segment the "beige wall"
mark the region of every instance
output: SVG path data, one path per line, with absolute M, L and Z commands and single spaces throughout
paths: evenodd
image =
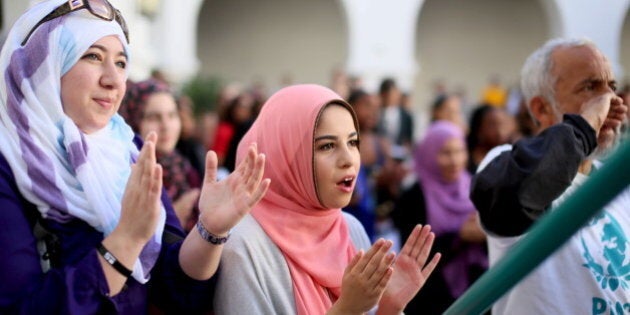
M 623 68 L 625 74 L 623 78 L 617 78 L 620 83 L 619 87 L 622 88 L 624 84 L 630 84 L 630 13 L 626 15 L 625 20 L 622 31 L 620 42 L 620 50 L 619 61 Z
M 201 73 L 218 75 L 227 80 L 248 83 L 258 79 L 263 79 L 268 87 L 273 89 L 279 86 L 282 77 L 289 72 L 296 82 L 328 84 L 332 67 L 343 66 L 346 60 L 347 29 L 341 6 L 334 0 L 301 1 L 289 0 L 271 0 L 261 1 L 239 0 L 213 0 L 205 1 L 199 17 L 199 32 L 198 55 L 202 65 Z
M 416 108 L 425 109 L 432 98 L 431 85 L 435 79 L 442 79 L 450 90 L 462 85 L 467 92 L 469 102 L 477 104 L 481 91 L 491 74 L 499 74 L 503 82 L 510 85 L 517 82 L 521 66 L 527 56 L 547 39 L 549 33 L 545 13 L 538 1 L 472 0 L 427 0 L 422 7 L 417 28 L 417 55 L 420 68 L 418 73 L 414 92 Z

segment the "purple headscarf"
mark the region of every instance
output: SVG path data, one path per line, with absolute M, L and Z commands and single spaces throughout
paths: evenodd
M 460 127 L 450 122 L 444 121 L 437 121 L 430 126 L 423 141 L 418 145 L 414 153 L 415 171 L 425 198 L 427 218 L 427 222 L 438 237 L 447 233 L 458 233 L 466 219 L 476 210 L 469 197 L 471 178 L 470 174 L 463 168 L 457 179 L 451 182 L 447 182 L 443 179 L 437 162 L 438 154 L 448 140 L 459 139 L 465 148 L 464 134 Z M 483 244 L 464 243 L 457 237 L 450 249 L 452 256 L 450 260 L 442 263 L 441 272 L 452 296 L 456 299 L 467 289 L 471 282 L 469 272 L 469 267 L 476 266 L 487 269 L 487 258 Z
M 430 126 L 423 140 L 417 147 L 414 153 L 415 171 L 423 190 L 426 202 L 427 220 L 436 235 L 458 231 L 470 213 L 476 210 L 469 197 L 471 176 L 464 168 L 456 181 L 452 182 L 444 182 L 437 161 L 439 152 L 447 141 L 451 139 L 460 139 L 465 148 L 464 134 L 459 126 L 446 121 L 437 121 Z

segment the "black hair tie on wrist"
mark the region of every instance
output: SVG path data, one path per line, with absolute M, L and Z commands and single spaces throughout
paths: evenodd
M 124 266 L 119 261 L 113 254 L 106 249 L 102 243 L 101 243 L 97 249 L 107 263 L 109 263 L 114 269 L 127 278 L 132 275 L 132 271 Z

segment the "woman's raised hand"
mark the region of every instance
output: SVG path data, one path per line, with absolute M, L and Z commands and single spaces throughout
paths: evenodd
M 155 146 L 156 148 L 157 134 L 154 132 L 150 132 L 146 139 L 136 162 L 131 168 L 131 173 L 126 186 L 121 205 L 121 215 L 119 223 L 116 229 L 130 241 L 144 244 L 152 237 L 155 232 L 156 226 L 160 216 L 161 206 L 161 202 L 160 198 L 162 190 L 162 168 L 156 161 Z
M 435 236 L 430 230 L 430 226 L 417 225 L 410 235 L 397 258 L 393 266 L 393 274 L 390 280 L 379 304 L 378 314 L 399 314 L 425 283 L 437 264 L 440 258 L 439 252 L 427 263 L 428 258 L 432 247 Z
M 337 314 L 362 314 L 373 308 L 379 301 L 392 275 L 392 270 L 391 265 L 395 257 L 394 253 L 387 253 L 392 246 L 392 242 L 379 239 L 365 254 L 361 251 L 357 253 L 345 270 L 342 280 L 341 294 L 339 298 L 328 313 L 328 315 Z
M 264 171 L 265 155 L 258 153 L 255 142 L 248 149 L 247 156 L 227 178 L 217 182 L 217 156 L 215 152 L 209 151 L 206 157 L 206 170 L 199 201 L 200 219 L 205 228 L 210 232 L 217 235 L 226 235 L 251 209 L 256 203 L 262 199 L 270 184 L 270 179 L 262 179 Z

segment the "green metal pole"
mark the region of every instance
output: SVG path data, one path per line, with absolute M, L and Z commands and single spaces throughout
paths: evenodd
M 561 246 L 608 203 L 630 184 L 630 141 L 626 141 L 606 162 L 604 166 L 593 174 L 575 193 L 556 209 L 552 211 L 534 225 L 521 241 L 505 256 L 481 277 L 446 311 L 443 315 L 474 315 L 481 314 L 491 307 L 491 305 Z

